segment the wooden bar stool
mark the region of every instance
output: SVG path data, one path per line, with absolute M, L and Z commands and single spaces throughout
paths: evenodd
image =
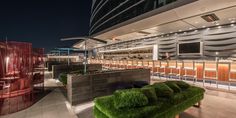
M 203 73 L 204 69 L 204 61 L 195 61 L 195 71 L 196 73 L 195 78 L 195 82 L 200 81 L 202 81 L 203 87 L 205 83 L 204 84 L 205 80 L 204 82 L 204 71 Z
M 168 60 L 168 65 L 169 73 L 168 74 L 169 78 L 174 77 L 176 75 L 177 65 L 177 61 L 175 60 L 170 60 L 169 62 Z
M 184 72 L 183 77 L 186 81 L 188 77 L 188 79 L 192 79 L 194 83 L 194 78 L 196 74 L 195 73 L 195 65 L 194 61 L 187 60 L 183 62 L 183 68 Z
M 159 76 L 160 78 L 160 70 L 161 62 L 159 61 L 154 61 L 153 64 L 153 75 L 155 76 Z
M 166 77 L 166 80 L 169 72 L 168 65 L 168 61 L 161 61 L 160 72 L 160 76 L 159 76 L 161 79 L 161 76 Z
M 207 79 L 208 82 L 209 80 L 211 85 L 212 81 L 213 81 L 217 84 L 216 85 L 218 89 L 218 84 L 217 80 L 218 76 L 218 63 L 215 61 L 205 61 L 204 66 L 204 83 Z
M 230 86 L 231 88 L 231 83 L 236 83 L 236 63 L 235 62 L 231 62 L 230 65 L 230 69 L 229 78 L 228 87 L 229 85 L 228 89 L 230 90 L 231 89 Z

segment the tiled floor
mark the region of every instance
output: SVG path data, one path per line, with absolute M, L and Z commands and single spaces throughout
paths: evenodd
M 90 102 L 75 106 L 71 109 L 71 107 L 69 106 L 63 93 L 60 88 L 55 88 L 54 90 L 38 102 L 31 107 L 25 110 L 10 115 L 2 116 L 0 118 L 93 118 L 92 115 L 92 110 L 93 102 Z M 221 92 L 219 91 L 207 90 L 205 96 L 204 101 L 203 99 L 201 108 L 198 108 L 192 107 L 186 110 L 185 112 L 181 113 L 180 118 L 232 118 L 236 117 L 236 94 Z M 51 86 L 55 87 L 59 85 L 60 87 L 60 84 L 53 80 L 49 79 L 47 79 L 45 85 L 47 86 Z

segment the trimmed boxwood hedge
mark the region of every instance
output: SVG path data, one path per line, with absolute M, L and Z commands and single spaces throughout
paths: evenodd
M 63 85 L 67 85 L 67 74 L 65 73 L 61 73 L 59 76 L 59 81 L 63 83 Z
M 140 90 L 144 93 L 142 94 L 146 94 L 144 95 L 148 98 L 149 104 L 156 104 L 158 99 L 156 93 L 155 94 L 155 89 L 150 87 L 151 88 L 143 88 Z
M 172 118 L 177 114 L 179 114 L 199 101 L 203 99 L 205 90 L 201 88 L 189 85 L 189 87 L 185 86 L 185 89 L 182 89 L 181 92 L 177 93 L 176 92 L 172 95 L 168 97 L 154 97 L 156 93 L 157 88 L 162 88 L 162 90 L 166 90 L 166 86 L 168 87 L 165 82 L 164 84 L 158 83 L 159 84 L 150 85 L 140 89 L 119 90 L 112 94 L 114 95 L 97 98 L 95 99 L 94 114 L 95 118 Z M 124 92 L 126 97 L 131 93 L 139 93 L 139 96 L 141 92 L 146 96 L 149 102 L 149 104 L 139 107 L 141 106 L 133 107 L 132 105 L 127 107 L 117 108 L 115 102 L 116 97 L 115 94 L 118 93 L 122 96 Z M 181 83 L 181 85 L 188 84 L 184 82 L 185 83 Z M 177 81 L 173 81 L 173 83 L 178 83 Z M 132 97 L 134 97 L 133 94 Z M 126 104 L 127 100 L 125 103 Z M 155 103 L 150 103 L 153 102 Z
M 144 106 L 148 104 L 148 99 L 140 90 L 136 89 L 132 89 L 128 90 L 124 90 L 122 91 L 120 90 L 115 92 L 114 97 L 115 95 L 114 100 L 114 104 L 117 109 L 125 108 L 129 108 L 138 107 Z
M 170 81 L 174 83 L 175 83 L 183 90 L 187 89 L 191 86 L 189 84 L 183 81 Z
M 155 89 L 155 90 L 157 97 L 167 97 L 168 98 L 172 96 L 174 92 L 173 90 L 164 83 L 156 83 L 152 85 L 148 85 L 143 88 L 150 88 L 150 87 Z
M 181 88 L 175 83 L 170 81 L 168 81 L 164 83 L 171 88 L 175 93 L 177 93 L 181 92 Z

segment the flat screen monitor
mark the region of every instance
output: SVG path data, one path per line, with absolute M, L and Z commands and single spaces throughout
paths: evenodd
M 189 43 L 179 43 L 178 48 L 178 54 L 181 55 L 197 55 L 195 54 L 201 55 L 202 53 L 202 42 L 193 42 Z

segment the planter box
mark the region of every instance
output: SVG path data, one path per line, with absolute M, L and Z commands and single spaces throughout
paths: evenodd
M 68 99 L 71 104 L 71 105 L 75 105 L 81 103 L 92 100 L 97 97 L 113 94 L 112 93 L 116 90 L 111 88 L 114 83 L 124 82 L 122 83 L 127 83 L 137 81 L 144 81 L 148 83 L 150 83 L 150 69 L 132 69 L 128 70 L 117 70 L 92 74 L 84 75 L 67 74 L 67 93 Z

